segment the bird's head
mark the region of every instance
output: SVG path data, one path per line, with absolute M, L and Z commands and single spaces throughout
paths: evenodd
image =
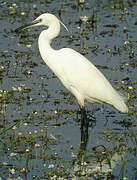
M 60 28 L 60 24 L 62 24 L 66 30 L 70 33 L 70 37 L 72 38 L 72 34 L 68 29 L 55 15 L 49 13 L 45 13 L 43 14 L 42 14 L 33 21 L 32 22 L 22 26 L 16 29 L 15 32 L 19 32 L 24 29 L 31 27 L 40 26 L 46 26 L 50 27 L 50 25 L 54 26 L 55 29 L 57 27 L 57 23 Z
M 57 18 L 57 17 L 53 15 L 48 13 L 43 13 L 45 14 L 42 14 L 33 21 L 32 22 L 22 26 L 16 29 L 15 32 L 19 32 L 24 29 L 31 27 L 40 26 L 48 26 L 49 27 L 51 23 L 55 22 L 55 21 L 60 23 L 60 22 Z

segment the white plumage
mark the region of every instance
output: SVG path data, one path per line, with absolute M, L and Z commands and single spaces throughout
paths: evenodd
M 79 53 L 72 49 L 68 48 L 64 48 L 59 50 L 55 50 L 50 46 L 52 39 L 53 39 L 58 36 L 58 35 L 60 31 L 60 23 L 64 24 L 58 20 L 57 17 L 51 14 L 47 13 L 41 15 L 35 20 L 30 24 L 27 27 L 36 26 L 42 26 L 40 25 L 48 26 L 48 30 L 43 30 L 40 35 L 38 40 L 38 44 L 40 52 L 42 58 L 45 62 L 61 81 L 63 84 L 76 98 L 82 109 L 84 106 L 85 101 L 87 101 L 93 103 L 98 102 L 102 102 L 107 103 L 113 106 L 120 111 L 124 113 L 128 113 L 128 108 L 125 103 L 124 100 L 123 96 L 122 96 L 113 88 L 109 82 L 105 77 L 89 60 Z M 27 28 L 24 25 L 23 28 Z

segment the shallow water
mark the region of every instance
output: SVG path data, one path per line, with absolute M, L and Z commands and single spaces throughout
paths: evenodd
M 85 152 L 85 161 L 89 161 L 88 168 L 93 167 L 92 161 L 89 157 L 97 154 L 92 149 L 98 145 L 102 145 L 106 148 L 105 151 L 111 155 L 111 159 L 114 153 L 119 153 L 123 157 L 112 170 L 112 174 L 117 178 L 121 178 L 126 177 L 135 179 L 136 175 L 136 117 L 137 109 L 136 104 L 137 76 L 136 63 L 137 65 L 136 52 L 137 47 L 136 42 L 136 28 L 137 24 L 136 17 L 137 5 L 135 1 L 94 1 L 90 2 L 88 0 L 81 4 L 77 4 L 77 1 L 43 1 L 41 0 L 37 2 L 29 1 L 20 1 L 0 2 L 0 24 L 2 25 L 0 29 L 0 78 L 0 129 L 1 127 L 0 136 L 0 176 L 2 179 L 7 178 L 11 178 L 34 179 L 56 179 L 60 177 L 66 179 L 79 177 L 80 178 L 95 178 L 95 174 L 100 178 L 106 178 L 108 174 L 100 176 L 94 172 L 85 174 L 78 175 L 73 170 L 77 161 L 77 156 L 80 150 L 81 133 L 80 128 L 80 116 L 78 104 L 75 99 L 63 86 L 42 60 L 39 53 L 38 48 L 37 41 L 39 34 L 43 28 L 35 28 L 24 31 L 19 34 L 14 33 L 13 30 L 20 26 L 31 21 L 44 12 L 49 12 L 59 17 L 72 32 L 73 36 L 73 41 L 62 26 L 60 36 L 55 39 L 52 45 L 55 49 L 59 49 L 63 47 L 70 47 L 83 54 L 95 64 L 99 69 L 108 79 L 114 87 L 124 94 L 129 97 L 128 105 L 130 110 L 128 114 L 122 114 L 109 105 L 98 104 L 92 105 L 87 103 L 86 107 L 89 120 L 89 136 Z M 81 20 L 81 16 L 87 16 L 89 21 L 85 22 Z M 96 161 L 94 168 L 99 166 Z

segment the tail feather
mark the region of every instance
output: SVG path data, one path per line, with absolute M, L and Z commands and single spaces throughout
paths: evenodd
M 116 98 L 116 100 L 114 104 L 113 105 L 115 108 L 124 113 L 127 113 L 128 112 L 128 108 L 126 104 L 126 103 L 128 99 L 123 95 L 118 92 L 117 93 L 119 96 L 119 98 Z
M 120 101 L 122 102 L 119 102 L 114 105 L 113 106 L 120 111 L 124 113 L 127 113 L 128 112 L 128 108 L 125 102 L 124 101 Z

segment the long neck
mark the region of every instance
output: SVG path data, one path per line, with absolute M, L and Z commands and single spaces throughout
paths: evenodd
M 51 56 L 54 52 L 52 51 L 56 51 L 51 47 L 52 38 L 53 39 L 58 36 L 58 35 L 60 31 L 60 25 L 59 21 L 54 21 L 51 25 L 48 26 L 50 27 L 46 30 L 42 31 L 40 35 L 38 40 L 39 50 L 43 60 L 50 66 L 49 61 L 51 60 L 49 60 Z
M 59 34 L 60 30 L 60 22 L 59 21 L 55 21 L 53 22 L 51 23 L 53 24 L 50 24 L 47 30 L 42 31 L 39 37 L 38 41 L 39 47 L 43 48 L 43 47 L 46 48 L 43 46 L 49 45 L 50 46 L 52 39 L 56 38 Z M 42 47 L 41 46 L 42 44 Z

